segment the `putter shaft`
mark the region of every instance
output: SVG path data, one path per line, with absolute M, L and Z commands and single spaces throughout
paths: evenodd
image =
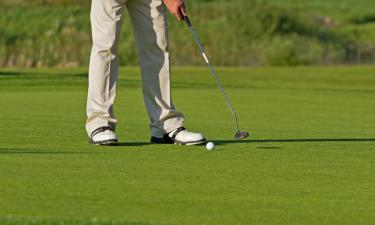
M 194 30 L 190 21 L 188 17 L 186 16 L 185 15 L 184 20 L 193 36 L 200 50 L 201 54 L 209 68 L 218 86 L 220 91 L 224 98 L 231 112 L 234 119 L 237 131 L 238 132 L 240 132 L 237 116 L 235 111 L 229 100 L 229 99 L 225 91 L 223 86 L 220 81 L 212 65 L 211 64 L 199 39 L 198 36 Z

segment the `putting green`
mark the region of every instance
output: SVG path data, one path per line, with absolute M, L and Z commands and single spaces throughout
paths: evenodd
M 150 145 L 149 140 L 148 121 L 142 100 L 138 70 L 134 68 L 122 69 L 115 112 L 119 120 L 117 131 L 121 144 L 117 147 L 99 147 L 87 145 L 84 127 L 87 79 L 85 70 L 0 70 L 0 189 L 0 224 L 10 225 L 63 224 L 70 225 L 87 224 L 159 224 L 180 224 L 184 225 L 213 224 L 217 225 L 240 224 L 274 225 L 279 224 L 297 225 L 372 224 L 375 219 L 375 181 L 374 177 L 375 145 L 375 67 L 297 67 L 293 68 L 219 68 L 218 73 L 237 111 L 241 129 L 251 133 L 250 138 L 242 141 L 232 140 L 235 130 L 231 116 L 207 68 L 175 68 L 173 78 L 173 93 L 175 105 L 185 114 L 187 127 L 192 130 L 204 132 L 216 145 L 215 151 L 208 151 L 202 146 Z

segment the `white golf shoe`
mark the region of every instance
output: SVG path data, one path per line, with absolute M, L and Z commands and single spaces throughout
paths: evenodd
M 99 128 L 93 131 L 89 139 L 89 143 L 97 145 L 115 145 L 118 143 L 118 139 L 116 135 L 111 127 L 99 127 Z
M 151 140 L 152 143 L 165 144 L 170 144 L 189 145 L 195 145 L 202 144 L 206 142 L 204 135 L 200 133 L 196 133 L 187 131 L 184 127 L 180 127 L 173 131 L 167 134 L 166 134 L 162 137 L 152 137 Z

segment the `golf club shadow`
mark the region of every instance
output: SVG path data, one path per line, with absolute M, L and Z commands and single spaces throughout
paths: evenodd
M 287 143 L 308 142 L 375 142 L 375 138 L 302 138 L 300 139 L 265 139 L 245 140 L 215 140 L 216 145 L 236 144 L 245 143 Z

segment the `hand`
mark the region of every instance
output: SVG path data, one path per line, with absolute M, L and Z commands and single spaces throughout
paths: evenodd
M 186 8 L 184 2 L 184 0 L 163 0 L 164 4 L 166 5 L 168 9 L 179 21 L 184 19 L 184 16 L 187 16 L 187 13 Z

